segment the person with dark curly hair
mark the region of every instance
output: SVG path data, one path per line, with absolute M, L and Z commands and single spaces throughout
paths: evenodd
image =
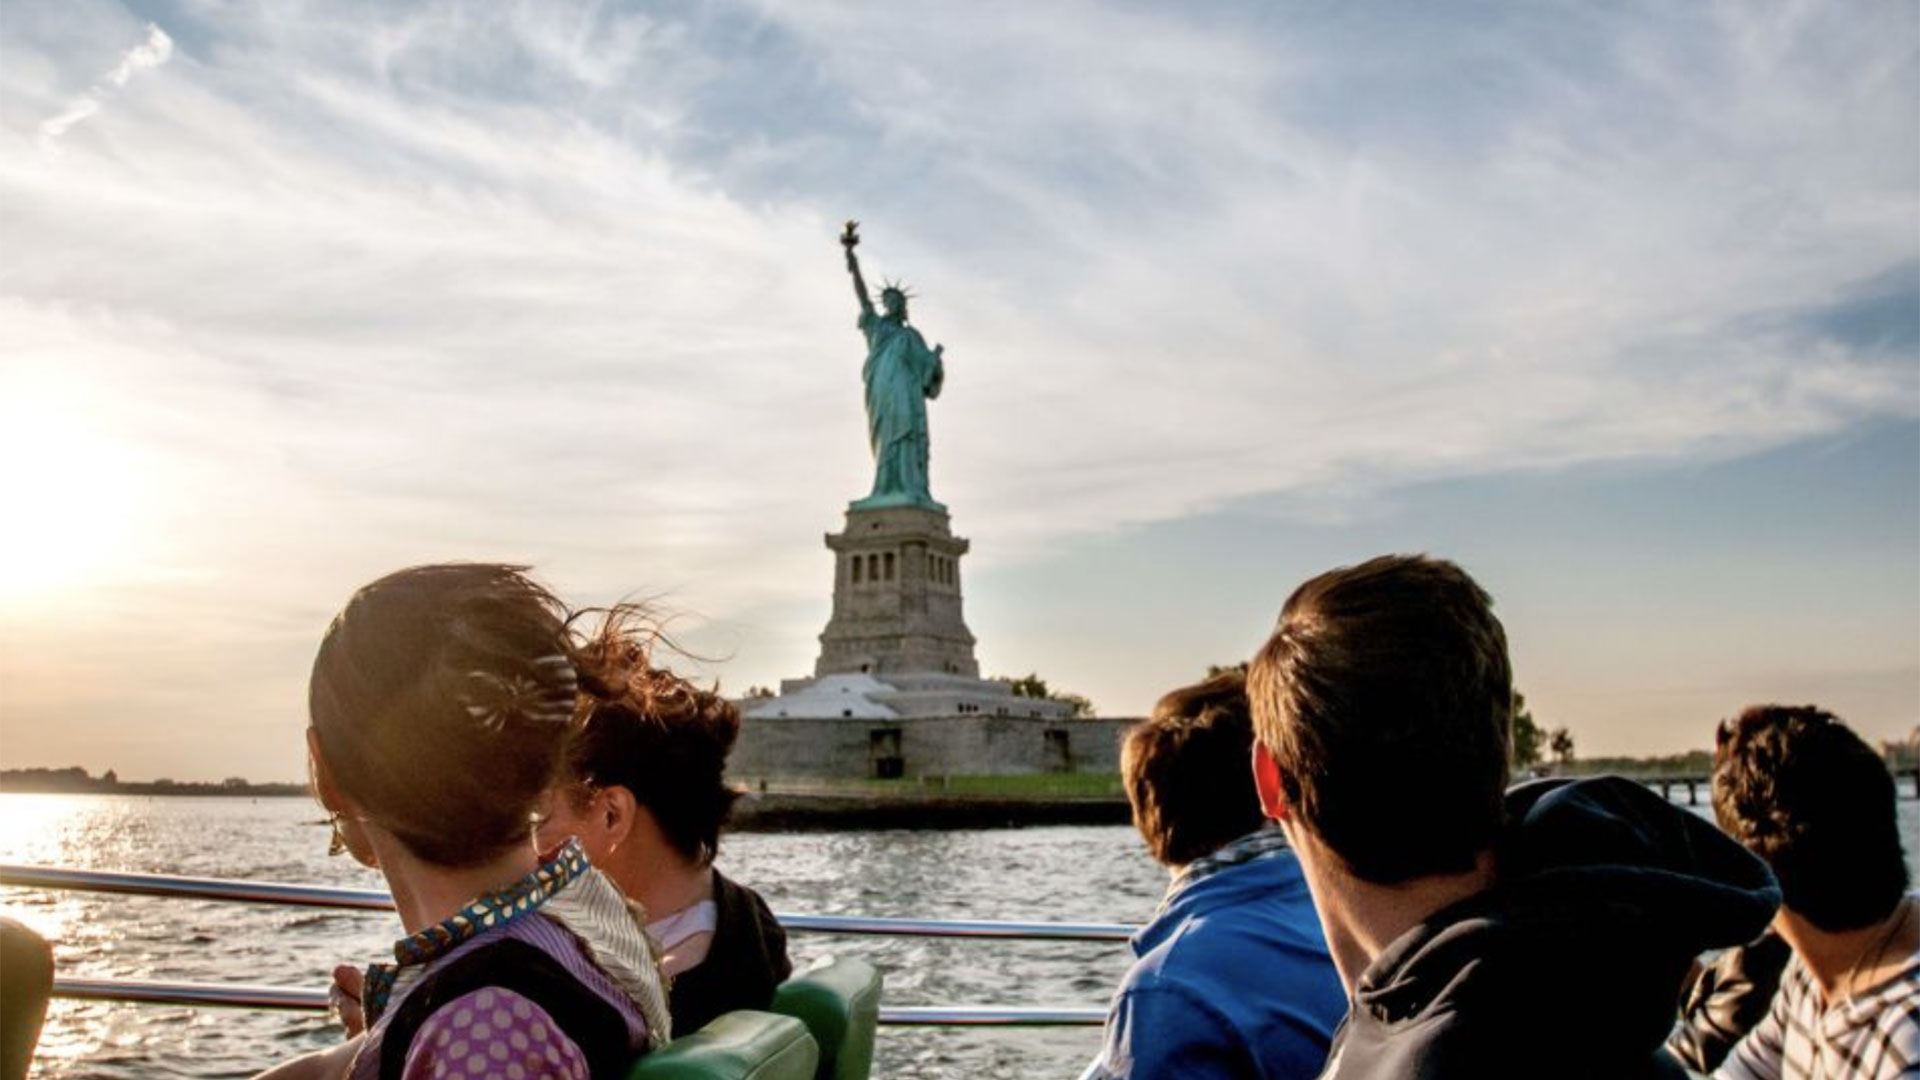
M 1874 1080 L 1920 1075 L 1920 899 L 1908 894 L 1910 880 L 1897 824 L 1894 781 L 1882 758 L 1834 715 L 1816 707 L 1769 705 L 1749 708 L 1717 731 L 1713 791 L 1715 814 L 1724 829 L 1770 865 L 1784 897 L 1773 927 L 1793 950 L 1768 1013 L 1730 1054 L 1714 1076 L 1734 1080 Z
M 792 973 L 784 931 L 758 893 L 729 879 L 714 868 L 720 831 L 739 792 L 724 781 L 725 763 L 739 732 L 740 714 L 730 702 L 651 662 L 656 635 L 639 609 L 615 608 L 582 650 L 581 679 L 583 722 L 569 746 L 541 835 L 550 842 L 576 836 L 591 858 L 645 913 L 649 932 L 663 949 L 662 969 L 672 980 L 669 998 L 674 1030 L 686 1034 L 731 1009 L 766 1009 L 776 987 Z

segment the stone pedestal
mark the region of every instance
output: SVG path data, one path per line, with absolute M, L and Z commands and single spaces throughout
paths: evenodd
M 979 668 L 974 653 L 975 639 L 963 620 L 959 564 L 970 543 L 951 534 L 946 510 L 922 506 L 871 507 L 849 506 L 844 531 L 826 536 L 826 545 L 837 554 L 832 615 L 820 637 L 821 649 L 814 675 L 867 674 L 881 678 L 898 673 L 935 673 L 978 678 Z

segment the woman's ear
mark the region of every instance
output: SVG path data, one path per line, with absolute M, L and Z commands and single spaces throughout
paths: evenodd
M 1273 821 L 1284 822 L 1289 819 L 1291 812 L 1286 800 L 1277 763 L 1268 748 L 1256 739 L 1252 749 L 1252 767 L 1256 788 L 1264 815 Z
M 617 848 L 628 840 L 633 831 L 636 818 L 637 802 L 631 790 L 622 785 L 615 784 L 600 788 L 596 805 L 593 809 L 593 825 L 603 830 L 609 851 Z

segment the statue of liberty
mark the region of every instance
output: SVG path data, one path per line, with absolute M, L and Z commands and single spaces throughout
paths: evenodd
M 875 312 L 854 251 L 859 241 L 856 222 L 849 221 L 840 238 L 861 310 L 857 324 L 867 341 L 867 356 L 862 369 L 870 446 L 876 463 L 872 493 L 852 504 L 852 509 L 910 506 L 945 509 L 931 497 L 929 486 L 929 433 L 925 400 L 937 398 L 944 379 L 943 346 L 928 347 L 919 331 L 906 323 L 909 294 L 898 284 L 886 283 L 881 292 L 881 312 Z

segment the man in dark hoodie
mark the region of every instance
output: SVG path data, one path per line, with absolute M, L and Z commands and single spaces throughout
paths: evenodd
M 1767 867 L 1709 824 L 1621 778 L 1534 782 L 1506 791 L 1513 692 L 1504 631 L 1485 592 L 1457 565 L 1420 556 L 1389 556 L 1324 574 L 1303 584 L 1286 602 L 1278 629 L 1251 663 L 1249 689 L 1256 732 L 1254 770 L 1266 813 L 1281 824 L 1299 858 L 1352 1008 L 1334 1042 L 1323 1078 L 1555 1077 L 1618 1078 L 1665 1075 L 1676 1067 L 1659 1049 L 1673 1022 L 1679 987 L 1697 953 L 1752 940 L 1770 921 L 1780 896 Z

